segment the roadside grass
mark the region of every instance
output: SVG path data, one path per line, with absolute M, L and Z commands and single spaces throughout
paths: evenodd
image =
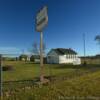
M 17 62 L 13 61 L 14 62 L 7 61 L 9 62 L 4 62 L 3 66 L 4 65 L 10 65 L 14 67 L 14 70 L 12 71 L 4 71 L 3 74 L 3 82 L 6 81 L 10 81 L 25 80 L 31 80 L 35 78 L 35 77 L 39 77 L 40 75 L 40 65 L 38 64 L 36 64 L 28 62 L 19 62 L 21 61 Z M 70 68 L 62 69 L 64 68 L 61 69 L 60 67 L 64 65 L 53 64 L 55 65 L 50 64 L 46 64 L 44 66 L 45 68 L 44 72 L 45 70 L 45 76 L 52 76 L 50 75 L 54 76 L 59 74 L 60 75 L 68 72 L 68 73 L 73 71 L 76 69 Z M 65 66 L 67 67 L 66 64 Z
M 53 76 L 52 80 L 53 79 L 47 86 L 38 87 L 33 84 L 34 82 L 32 81 L 35 77 L 39 77 L 39 75 L 40 69 L 39 64 L 35 64 L 27 62 L 4 62 L 5 65 L 11 65 L 16 69 L 12 72 L 3 72 L 3 74 L 4 82 L 9 81 L 16 81 L 27 80 L 31 80 L 31 81 L 27 82 L 25 81 L 22 83 L 18 83 L 14 82 L 9 84 L 4 84 L 3 89 L 3 100 L 82 100 L 100 100 L 100 65 L 89 65 L 85 66 L 79 65 L 81 66 L 65 65 L 67 64 L 60 65 L 56 64 L 48 65 L 50 64 L 45 64 L 45 75 L 48 76 L 52 75 Z
M 3 82 L 6 81 L 15 81 L 19 80 L 17 81 L 22 80 L 32 80 L 36 77 L 39 77 L 40 75 L 40 66 L 39 64 L 35 64 L 30 62 L 26 62 L 16 61 L 18 62 L 14 61 L 8 61 L 7 63 L 7 61 L 2 64 L 4 65 L 10 65 L 14 67 L 14 70 L 12 71 L 4 71 L 3 74 Z M 83 66 L 79 65 L 81 66 L 77 66 L 62 64 L 64 65 L 60 64 L 62 65 L 56 64 L 45 64 L 44 66 L 45 68 L 44 73 L 45 71 L 45 76 L 60 76 L 64 74 L 66 75 L 71 74 L 75 72 L 75 74 L 78 70 L 79 72 L 82 71 L 86 70 L 84 71 L 86 72 L 91 70 L 95 71 L 93 70 L 99 69 L 99 65 L 91 65 Z
M 85 100 L 100 100 L 100 71 L 96 72 L 78 77 L 72 79 L 61 81 L 56 81 L 53 85 L 52 83 L 47 86 L 44 86 L 40 88 L 38 87 L 30 87 L 26 86 L 25 88 L 17 88 L 14 90 L 10 92 L 5 92 L 3 100 L 16 100 L 14 99 L 23 100 L 82 100 L 80 99 Z

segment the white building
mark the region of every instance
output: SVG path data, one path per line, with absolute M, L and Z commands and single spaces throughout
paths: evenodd
M 49 53 L 47 55 L 47 63 L 58 64 L 67 63 L 71 63 L 75 65 L 81 64 L 81 61 L 79 57 L 78 58 L 78 54 L 74 51 L 75 50 L 62 48 L 58 48 L 56 49 L 51 49 Z

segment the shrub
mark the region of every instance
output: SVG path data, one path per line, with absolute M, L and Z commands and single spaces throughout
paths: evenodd
M 2 69 L 4 71 L 10 71 L 14 70 L 13 66 L 7 65 L 5 66 L 3 66 Z

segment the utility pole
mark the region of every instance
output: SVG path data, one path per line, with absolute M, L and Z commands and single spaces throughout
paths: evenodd
M 2 55 L 0 53 L 0 96 L 2 96 Z
M 83 44 L 84 48 L 83 46 L 84 52 L 84 63 L 82 64 L 86 65 L 86 45 L 85 36 L 85 32 L 83 35 Z

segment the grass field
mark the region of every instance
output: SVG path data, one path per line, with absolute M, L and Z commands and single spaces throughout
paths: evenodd
M 35 78 L 33 77 L 39 77 L 40 73 L 40 65 L 38 64 L 36 64 L 28 62 L 18 62 L 12 61 L 14 62 L 7 61 L 9 62 L 4 62 L 4 67 L 6 65 L 10 65 L 14 67 L 14 70 L 12 71 L 7 71 L 3 72 L 3 81 L 10 81 L 25 80 L 30 80 Z M 73 72 L 75 69 L 73 68 L 65 68 L 64 69 L 65 65 L 61 65 L 53 64 L 55 65 L 46 64 L 44 65 L 45 69 L 45 74 L 46 76 L 55 75 L 61 75 L 61 74 Z
M 100 65 L 98 65 L 76 66 L 63 64 L 63 65 L 54 64 L 50 65 L 51 64 L 45 64 L 45 76 L 53 76 L 53 81 L 49 84 L 46 86 L 39 87 L 34 85 L 32 81 L 28 82 L 18 83 L 15 81 L 32 80 L 36 79 L 35 78 L 35 77 L 39 77 L 40 69 L 40 68 L 39 64 L 36 64 L 28 62 L 14 62 L 16 61 L 10 62 L 10 61 L 8 62 L 4 62 L 4 65 L 11 65 L 15 68 L 13 69 L 15 70 L 7 72 L 3 72 L 3 82 L 14 81 L 16 82 L 13 82 L 8 84 L 4 84 L 3 87 L 4 94 L 3 95 L 3 100 L 82 100 L 100 100 L 100 96 L 99 98 L 100 92 Z

